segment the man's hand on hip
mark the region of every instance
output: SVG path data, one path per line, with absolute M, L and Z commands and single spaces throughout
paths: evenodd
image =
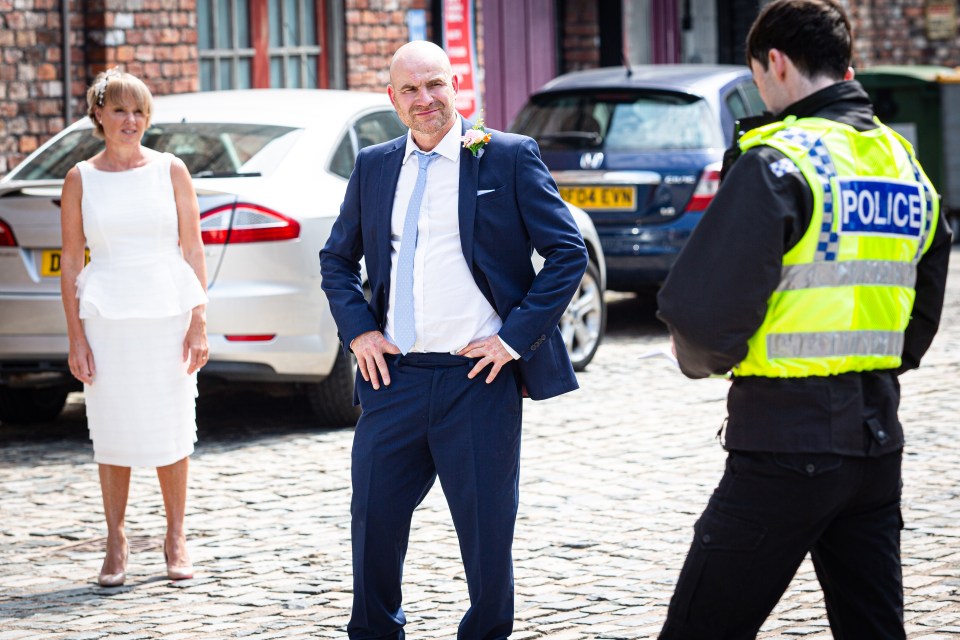
M 350 343 L 350 347 L 357 359 L 359 369 L 365 381 L 370 382 L 375 390 L 380 388 L 380 378 L 385 385 L 390 385 L 390 378 L 387 364 L 383 357 L 384 353 L 399 354 L 401 349 L 387 340 L 380 331 L 369 331 L 359 335 Z
M 513 357 L 504 348 L 498 336 L 494 335 L 482 340 L 471 343 L 459 351 L 457 355 L 480 359 L 468 375 L 468 379 L 473 379 L 488 365 L 493 365 L 485 381 L 488 385 L 495 379 L 504 364 L 513 361 Z

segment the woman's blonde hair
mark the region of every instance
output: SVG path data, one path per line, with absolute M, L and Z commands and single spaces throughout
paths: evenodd
M 145 116 L 149 127 L 152 110 L 152 96 L 150 91 L 140 79 L 133 75 L 122 71 L 115 67 L 98 74 L 94 82 L 88 89 L 86 95 L 88 109 L 87 114 L 94 126 L 93 135 L 101 140 L 104 136 L 103 127 L 96 117 L 95 112 L 98 107 L 104 107 L 108 101 L 117 104 L 126 104 L 133 103 Z

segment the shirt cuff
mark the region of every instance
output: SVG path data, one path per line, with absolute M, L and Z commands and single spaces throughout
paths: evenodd
M 514 360 L 518 360 L 520 358 L 520 354 L 518 353 L 512 348 L 498 335 L 497 337 L 500 342 L 504 348 L 508 353 Z

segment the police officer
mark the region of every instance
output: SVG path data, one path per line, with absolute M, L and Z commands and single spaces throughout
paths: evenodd
M 904 638 L 900 543 L 901 459 L 904 439 L 898 416 L 899 374 L 918 366 L 939 325 L 951 240 L 949 230 L 939 216 L 939 200 L 907 141 L 875 119 L 868 97 L 852 76 L 850 23 L 842 8 L 829 0 L 775 0 L 764 7 L 747 36 L 747 59 L 763 101 L 777 117 L 740 138 L 740 153 L 659 294 L 659 316 L 669 325 L 682 371 L 692 379 L 732 372 L 724 445 L 728 452 L 725 473 L 698 522 L 660 637 L 691 639 L 753 638 L 786 589 L 805 555 L 810 552 L 823 592 L 834 638 Z

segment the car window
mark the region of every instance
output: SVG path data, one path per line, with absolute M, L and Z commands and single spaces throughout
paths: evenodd
M 724 98 L 727 106 L 734 120 L 739 120 L 750 115 L 750 108 L 746 101 L 735 86 Z
M 365 115 L 358 119 L 354 126 L 357 136 L 358 150 L 374 144 L 385 142 L 406 134 L 407 130 L 393 110 L 386 110 Z
M 760 114 L 767 110 L 756 85 L 751 81 L 740 85 L 740 88 L 744 95 L 750 107 L 753 114 Z
M 268 174 L 277 166 L 302 130 L 271 125 L 203 123 L 180 123 L 153 126 L 146 132 L 143 142 L 145 146 L 172 153 L 184 161 L 193 176 L 261 173 Z
M 351 132 L 347 131 L 343 135 L 331 160 L 330 167 L 330 171 L 335 174 L 345 178 L 349 178 L 355 163 L 355 155 L 354 146 L 351 139 Z
M 625 91 L 558 94 L 535 96 L 517 117 L 513 131 L 534 137 L 543 149 L 574 149 L 601 148 L 612 151 L 686 150 L 723 147 L 722 136 L 717 120 L 706 101 L 699 97 L 668 91 Z
M 94 137 L 91 133 L 92 129 L 81 129 L 68 133 L 27 163 L 20 166 L 7 178 L 25 180 L 63 180 L 71 168 L 81 161 L 87 159 L 100 152 L 104 146 L 103 141 Z
M 338 144 L 330 163 L 330 172 L 345 178 L 349 178 L 354 166 L 356 155 L 362 148 L 388 141 L 406 134 L 407 129 L 393 110 L 384 110 L 367 114 L 358 118 L 351 128 L 345 131 Z
M 290 127 L 254 124 L 220 123 L 163 123 L 153 125 L 145 132 L 143 145 L 162 152 L 171 152 L 185 162 L 191 174 L 196 177 L 251 174 L 267 175 L 275 169 L 303 130 Z M 12 178 L 31 180 L 62 179 L 75 164 L 96 154 L 103 148 L 103 141 L 93 137 L 91 129 L 80 129 L 67 134 L 19 169 Z

